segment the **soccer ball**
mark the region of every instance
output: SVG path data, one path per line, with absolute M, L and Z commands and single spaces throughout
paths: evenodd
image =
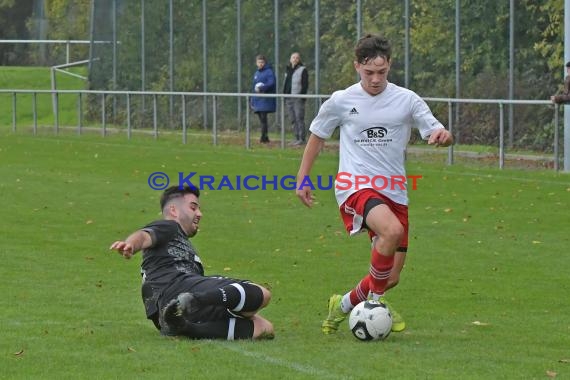
M 392 317 L 387 306 L 383 303 L 378 301 L 368 300 L 360 303 L 352 310 L 349 319 L 349 327 L 353 334 L 356 338 L 363 341 L 378 340 L 382 340 L 388 337 L 391 331 L 392 323 Z

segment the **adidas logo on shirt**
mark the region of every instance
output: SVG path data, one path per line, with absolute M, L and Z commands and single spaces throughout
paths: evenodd
M 355 115 L 359 114 L 355 107 L 354 107 L 350 110 L 349 115 Z

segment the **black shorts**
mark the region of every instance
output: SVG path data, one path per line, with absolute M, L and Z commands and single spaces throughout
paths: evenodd
M 164 290 L 158 299 L 158 305 L 160 310 L 181 293 L 190 292 L 201 292 L 208 291 L 212 289 L 220 288 L 233 283 L 251 283 L 246 280 L 239 280 L 231 278 L 218 276 L 209 276 L 189 275 L 183 277 L 175 282 Z M 237 316 L 226 308 L 222 306 L 214 306 L 206 305 L 198 312 L 192 318 L 191 322 L 202 322 L 213 321 L 231 318 Z
M 253 321 L 229 310 L 222 306 L 205 305 L 187 321 L 197 327 L 192 329 L 192 334 L 184 334 L 192 338 L 223 339 L 248 339 L 252 337 L 254 330 Z M 230 284 L 235 283 L 245 284 L 250 282 L 246 280 L 239 280 L 226 277 L 214 276 L 187 275 L 175 280 L 170 286 L 161 291 L 158 295 L 156 305 L 154 309 L 162 310 L 169 302 L 177 297 L 180 293 L 191 292 L 201 292 L 223 287 Z M 162 335 L 179 335 L 171 332 L 168 326 L 160 326 L 157 312 L 153 317 L 149 317 L 161 331 Z

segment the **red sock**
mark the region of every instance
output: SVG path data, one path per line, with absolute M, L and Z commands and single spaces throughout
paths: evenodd
M 367 299 L 370 287 L 370 276 L 368 273 L 350 293 L 350 302 L 354 306 Z
M 371 263 L 369 272 L 370 280 L 370 292 L 380 295 L 384 294 L 390 273 L 393 266 L 394 260 L 394 256 L 385 256 L 381 254 L 373 247 L 371 257 Z

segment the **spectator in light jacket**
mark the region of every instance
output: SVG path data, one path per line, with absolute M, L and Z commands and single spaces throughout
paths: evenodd
M 308 89 L 309 80 L 308 79 L 308 72 L 301 60 L 301 55 L 297 52 L 293 52 L 290 58 L 290 61 L 286 68 L 285 78 L 283 90 L 283 94 L 306 94 Z M 305 98 L 286 98 L 285 103 L 288 113 L 290 121 L 292 124 L 295 135 L 295 139 L 289 145 L 304 145 L 306 141 L 305 118 Z

